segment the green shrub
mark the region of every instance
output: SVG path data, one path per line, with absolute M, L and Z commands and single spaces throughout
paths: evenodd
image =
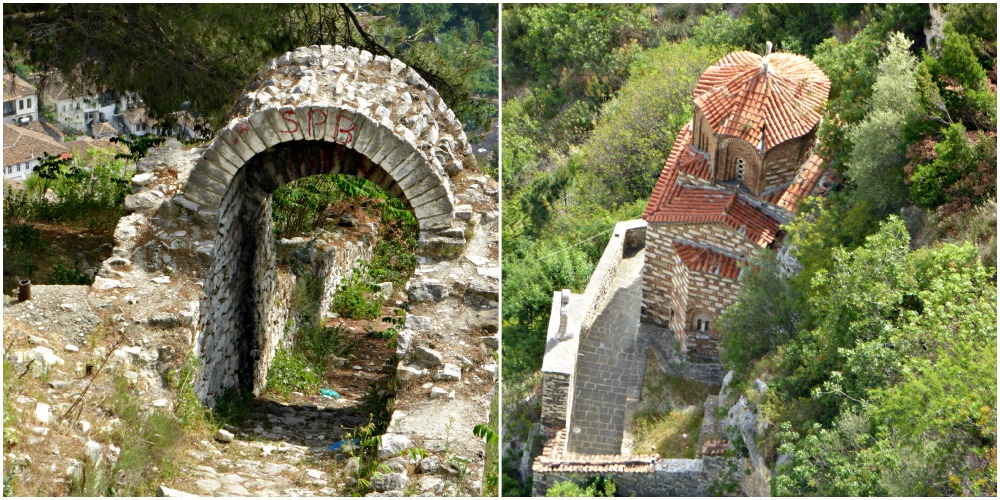
M 73 268 L 69 268 L 60 263 L 56 263 L 53 267 L 52 272 L 49 277 L 49 284 L 58 285 L 89 285 L 93 283 L 93 278 L 80 269 L 75 264 Z
M 378 289 L 364 278 L 366 273 L 355 271 L 349 279 L 341 287 L 332 298 L 331 310 L 342 316 L 351 319 L 375 319 L 381 311 L 381 301 L 373 296 L 373 292 Z
M 321 374 L 316 372 L 310 362 L 300 354 L 291 353 L 282 348 L 277 351 L 268 371 L 267 380 L 267 389 L 286 395 L 293 391 L 306 393 L 318 391 L 321 381 Z
M 574 480 L 557 482 L 547 491 L 545 496 L 550 497 L 613 497 L 616 490 L 616 487 L 612 479 L 603 476 L 599 476 L 587 482 L 582 488 L 578 483 L 580 478 L 574 477 Z

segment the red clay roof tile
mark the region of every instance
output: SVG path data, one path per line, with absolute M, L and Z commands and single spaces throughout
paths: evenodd
M 707 247 L 699 247 L 674 241 L 673 245 L 683 265 L 691 271 L 709 273 L 727 277 L 735 280 L 740 275 L 740 265 L 742 261 L 715 251 Z
M 679 168 L 677 164 L 691 140 L 690 122 L 680 132 L 657 182 L 643 216 L 647 222 L 699 223 L 724 222 L 756 244 L 763 247 L 768 245 L 774 240 L 779 228 L 779 223 L 751 204 L 745 199 L 732 191 L 716 188 L 682 185 L 677 182 Z
M 763 70 L 763 56 L 740 50 L 728 55 L 706 70 L 699 80 L 694 92 L 694 103 L 704 114 L 716 134 L 736 136 L 763 150 L 769 149 L 787 140 L 805 135 L 818 124 L 830 90 L 830 81 L 814 62 L 803 56 L 787 53 L 774 53 L 768 56 L 768 70 Z

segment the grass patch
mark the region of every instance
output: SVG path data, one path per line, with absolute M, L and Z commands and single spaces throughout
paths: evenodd
M 178 459 L 184 436 L 184 428 L 179 420 L 161 410 L 148 408 L 136 398 L 131 384 L 125 378 L 115 376 L 112 391 L 102 403 L 103 408 L 121 420 L 110 433 L 110 441 L 120 448 L 118 459 L 112 464 L 108 458 L 95 462 L 88 457 L 82 457 L 82 466 L 72 474 L 70 494 L 77 496 L 153 496 L 158 485 L 165 482 L 177 472 Z
M 267 390 L 276 392 L 283 395 L 287 395 L 293 391 L 308 393 L 316 392 L 322 381 L 321 374 L 313 368 L 312 364 L 301 353 L 291 352 L 283 348 L 277 351 L 268 371 L 267 380 Z
M 704 406 L 688 406 L 664 412 L 656 411 L 642 411 L 635 414 L 632 423 L 632 432 L 635 437 L 634 453 L 656 453 L 665 458 L 694 458 L 700 431 L 704 410 Z
M 659 408 L 664 410 L 674 406 L 685 405 L 703 405 L 708 396 L 718 394 L 722 386 L 691 380 L 687 380 L 680 377 L 667 375 L 660 369 L 654 354 L 650 350 L 647 354 L 647 365 L 643 383 L 641 399 L 645 403 L 665 401 L 670 405 Z
M 640 401 L 640 407 L 629 426 L 634 437 L 633 453 L 656 453 L 665 458 L 694 458 L 704 413 L 704 402 L 711 395 L 718 394 L 721 386 L 681 378 L 664 374 L 651 350 L 647 355 L 647 363 Z

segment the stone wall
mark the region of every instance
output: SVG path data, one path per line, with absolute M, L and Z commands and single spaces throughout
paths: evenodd
M 614 481 L 616 489 L 615 496 L 661 497 L 668 496 L 709 496 L 714 483 L 719 480 L 720 474 L 728 465 L 728 459 L 720 455 L 708 455 L 693 459 L 663 459 L 656 455 L 575 455 L 561 452 L 566 432 L 561 433 L 547 443 L 542 454 L 533 463 L 532 496 L 545 496 L 546 491 L 558 482 L 570 481 L 583 485 L 597 477 L 605 477 Z
M 318 317 L 330 309 L 332 298 L 343 281 L 350 278 L 354 271 L 373 259 L 377 236 L 377 229 L 373 226 L 359 226 L 351 231 L 318 229 L 308 234 L 289 239 L 279 240 L 266 247 L 274 250 L 258 252 L 258 256 L 266 256 L 258 261 L 254 271 L 268 284 L 259 292 L 263 295 L 256 303 L 257 324 L 264 326 L 258 330 L 257 342 L 259 353 L 254 370 L 254 387 L 263 388 L 266 383 L 266 375 L 277 349 L 282 345 L 289 345 L 298 331 L 289 307 L 297 284 L 305 276 L 297 275 L 295 271 L 312 273 L 322 282 L 318 310 L 313 312 Z M 270 218 L 270 203 L 267 207 Z
M 216 230 L 202 304 L 198 350 L 206 368 L 195 385 L 200 398 L 209 402 L 231 387 L 243 387 L 259 394 L 275 343 L 274 332 L 282 328 L 281 314 L 273 306 L 277 288 L 269 199 L 271 192 L 290 181 L 316 174 L 337 173 L 353 175 L 370 180 L 401 200 L 417 219 L 421 230 L 418 252 L 428 260 L 458 255 L 467 244 L 468 220 L 456 219 L 452 177 L 476 162 L 461 125 L 433 88 L 403 63 L 353 48 L 315 46 L 301 48 L 272 60 L 247 87 L 230 113 L 231 119 L 205 151 L 190 174 L 182 192 L 173 199 Z
M 607 293 L 614 282 L 618 265 L 624 256 L 645 246 L 646 223 L 640 219 L 618 223 L 615 227 L 611 238 L 583 294 L 569 294 L 566 334 L 560 333 L 562 292 L 554 292 L 542 369 L 543 377 L 542 413 L 541 422 L 549 435 L 566 427 L 572 411 L 572 394 L 574 389 L 577 357 L 580 343 L 607 298 Z
M 646 222 L 642 220 L 634 220 L 616 223 L 612 236 L 608 243 L 583 295 L 583 317 L 581 325 L 581 335 L 585 337 L 597 314 L 603 306 L 609 290 L 614 282 L 618 265 L 625 254 L 645 245 Z
M 678 308 L 675 299 L 663 299 L 676 297 L 675 273 L 674 269 L 677 261 L 676 252 L 673 246 L 674 240 L 689 243 L 695 243 L 700 246 L 709 246 L 716 250 L 742 260 L 758 248 L 755 245 L 729 226 L 721 223 L 685 224 L 651 223 L 647 229 L 646 254 L 646 264 L 643 270 L 643 306 L 642 321 L 680 331 L 686 328 L 683 318 L 678 316 L 689 307 Z

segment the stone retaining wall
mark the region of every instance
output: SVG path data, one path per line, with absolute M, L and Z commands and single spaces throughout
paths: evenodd
M 618 223 L 583 294 L 569 294 L 569 302 L 567 306 L 566 328 L 561 329 L 562 292 L 554 292 L 547 335 L 545 356 L 543 362 L 542 425 L 550 436 L 555 432 L 566 427 L 572 408 L 572 399 L 569 395 L 573 393 L 578 351 L 581 339 L 586 334 L 604 303 L 615 278 L 623 256 L 645 246 L 646 221 L 634 220 Z
M 561 453 L 566 433 L 562 431 L 546 445 L 542 455 L 537 457 L 533 465 L 532 496 L 543 496 L 556 482 L 571 481 L 583 485 L 597 477 L 605 477 L 614 481 L 617 496 L 661 497 L 666 496 L 709 496 L 713 485 L 719 478 L 722 471 L 727 468 L 729 459 L 717 454 L 694 459 L 662 459 L 656 455 L 576 455 Z

